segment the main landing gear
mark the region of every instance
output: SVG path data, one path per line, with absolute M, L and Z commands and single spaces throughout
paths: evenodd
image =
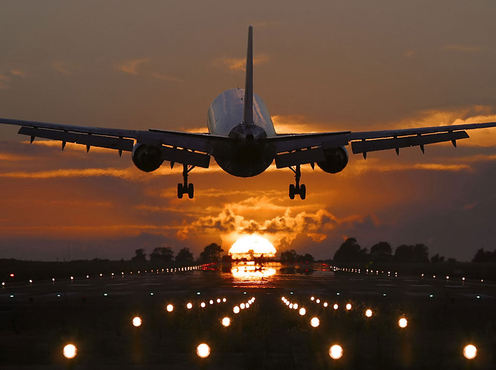
M 188 175 L 195 166 L 189 166 L 185 164 L 183 164 L 183 183 L 178 183 L 177 192 L 177 196 L 180 200 L 182 198 L 184 194 L 188 194 L 188 198 L 191 199 L 194 197 L 194 185 L 191 183 L 188 184 Z
M 289 195 L 290 199 L 294 199 L 295 198 L 295 194 L 298 194 L 303 201 L 306 197 L 306 186 L 303 184 L 300 185 L 301 174 L 300 165 L 298 165 L 294 168 L 292 167 L 288 167 L 294 172 L 295 176 L 295 184 L 290 184 L 289 187 Z

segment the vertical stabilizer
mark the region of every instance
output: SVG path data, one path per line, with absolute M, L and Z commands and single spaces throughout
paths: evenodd
M 244 101 L 243 124 L 253 124 L 253 39 L 253 28 L 250 24 L 248 31 L 248 41 L 247 52 L 246 67 L 246 71 L 245 92 Z

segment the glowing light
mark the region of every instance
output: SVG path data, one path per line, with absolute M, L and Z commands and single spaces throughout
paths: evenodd
M 77 347 L 73 344 L 69 344 L 71 343 L 67 344 L 63 347 L 63 353 L 64 357 L 68 359 L 72 359 L 76 357 L 77 353 Z
M 338 310 L 339 307 L 338 304 L 334 304 L 333 307 L 334 310 Z
M 476 346 L 472 344 L 467 344 L 463 349 L 463 356 L 467 359 L 471 360 L 475 358 L 477 355 L 477 348 Z
M 277 252 L 274 246 L 265 238 L 255 234 L 250 235 L 245 235 L 238 238 L 236 242 L 232 245 L 228 253 L 234 259 L 239 259 L 244 258 L 251 259 L 254 257 L 261 257 L 262 255 L 265 257 L 274 257 Z
M 293 303 L 289 304 L 289 308 L 292 309 L 293 309 L 293 304 L 291 304 Z
M 225 303 L 227 300 L 226 298 L 223 298 L 222 301 L 223 302 Z
M 210 304 L 212 305 L 214 302 L 213 300 L 210 300 L 209 303 Z
M 238 306 L 234 306 L 233 309 L 233 313 L 238 314 L 240 312 L 240 308 Z
M 245 309 L 245 304 L 243 303 L 241 303 L 240 306 L 241 309 Z M 291 309 L 291 306 L 290 307 Z
M 210 354 L 211 351 L 209 346 L 205 343 L 202 343 L 197 346 L 196 352 L 199 358 L 207 358 Z
M 328 303 L 326 302 L 324 302 L 323 305 L 324 307 L 328 307 Z
M 188 302 L 186 306 L 189 311 L 190 308 L 191 310 L 193 306 L 191 302 Z
M 366 309 L 365 314 L 366 317 L 368 318 L 372 317 L 373 313 L 371 309 Z
M 408 322 L 406 318 L 405 317 L 401 317 L 398 321 L 398 326 L 401 328 L 406 328 L 408 324 Z
M 303 307 L 302 306 L 299 310 L 299 315 L 304 316 L 306 313 L 306 309 Z
M 9 277 L 10 276 L 12 278 L 16 277 L 15 276 L 15 274 L 14 273 L 10 273 Z
M 276 270 L 275 268 L 252 264 L 248 265 L 242 264 L 237 264 L 232 267 L 231 272 L 234 278 L 244 280 L 263 279 L 272 276 L 276 274 Z
M 319 304 L 320 304 L 320 299 L 316 299 L 316 303 Z
M 312 317 L 310 321 L 310 325 L 315 328 L 319 326 L 320 325 L 320 321 L 318 317 Z
M 140 327 L 142 325 L 142 321 L 141 317 L 137 316 L 133 317 L 132 321 L 132 325 L 135 327 Z
M 340 345 L 336 344 L 333 345 L 331 345 L 329 349 L 329 355 L 333 360 L 337 360 L 343 357 L 343 349 Z
M 174 306 L 172 304 L 168 304 L 166 307 L 167 312 L 172 312 L 174 310 Z
M 230 326 L 231 322 L 231 319 L 229 317 L 225 317 L 223 318 L 222 318 L 221 322 L 224 327 L 226 327 Z
M 316 298 L 312 296 L 310 299 L 312 301 L 316 300 L 314 299 Z
M 221 301 L 221 299 L 219 298 L 215 301 L 218 303 L 222 302 Z
M 293 304 L 293 309 L 296 309 L 294 310 L 298 309 L 298 304 L 296 303 Z
M 352 305 L 349 303 L 347 303 L 345 307 L 348 311 L 352 309 Z

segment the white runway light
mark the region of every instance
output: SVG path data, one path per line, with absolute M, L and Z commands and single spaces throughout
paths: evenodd
M 476 346 L 472 344 L 467 344 L 463 349 L 463 356 L 467 359 L 471 360 L 475 358 L 477 355 L 477 348 Z
M 333 360 L 337 360 L 343 357 L 343 349 L 340 345 L 336 344 L 333 344 L 329 349 L 329 355 Z
M 142 321 L 141 317 L 137 316 L 133 317 L 132 321 L 132 325 L 135 327 L 140 327 L 142 325 Z
M 169 313 L 173 311 L 174 310 L 174 306 L 172 304 L 168 304 L 166 307 L 167 312 L 169 312 Z
M 233 313 L 238 314 L 240 312 L 240 308 L 238 306 L 234 306 L 233 309 Z
M 224 317 L 221 321 L 222 325 L 225 327 L 229 327 L 231 324 L 231 319 L 228 317 Z
M 310 321 L 310 325 L 315 328 L 319 326 L 320 325 L 320 321 L 318 317 L 312 317 Z
M 303 307 L 302 306 L 299 310 L 299 315 L 304 316 L 306 313 L 306 309 Z
M 366 317 L 368 318 L 372 317 L 373 313 L 371 309 L 366 309 L 365 314 Z
M 72 359 L 76 357 L 77 355 L 77 347 L 73 344 L 69 343 L 63 347 L 63 356 L 68 359 Z
M 205 343 L 202 343 L 197 346 L 196 352 L 199 358 L 207 358 L 210 354 L 211 351 L 209 346 Z
M 408 322 L 406 318 L 405 317 L 401 317 L 398 321 L 398 326 L 401 328 L 406 328 L 408 324 Z
M 193 306 L 191 302 L 188 302 L 186 306 L 188 310 L 192 309 Z

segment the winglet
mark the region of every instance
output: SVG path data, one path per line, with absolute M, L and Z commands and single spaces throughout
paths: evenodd
M 245 92 L 244 101 L 243 124 L 253 124 L 253 39 L 253 28 L 250 24 L 248 31 L 248 41 L 247 52 L 246 67 L 246 71 Z

